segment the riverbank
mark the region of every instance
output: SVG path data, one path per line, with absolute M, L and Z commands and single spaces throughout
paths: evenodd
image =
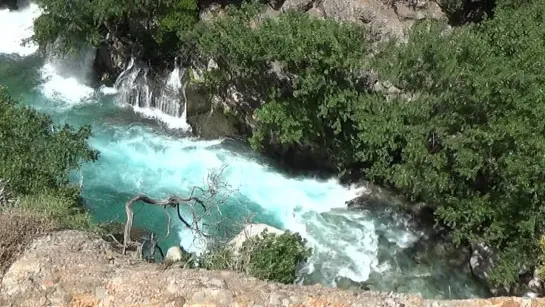
M 36 238 L 22 253 L 10 267 L 2 279 L 0 285 L 0 305 L 5 306 L 33 307 L 38 305 L 57 306 L 84 306 L 88 307 L 103 306 L 163 306 L 167 307 L 198 306 L 289 306 L 320 307 L 324 306 L 415 307 L 462 307 L 493 306 L 498 307 L 541 306 L 545 303 L 545 299 L 502 298 L 462 300 L 426 300 L 416 295 L 370 291 L 347 291 L 319 286 L 307 286 L 285 285 L 260 281 L 237 273 L 226 271 L 212 271 L 178 268 L 176 264 L 166 267 L 161 264 L 147 264 L 123 255 L 109 243 L 91 234 L 77 231 L 60 231 Z

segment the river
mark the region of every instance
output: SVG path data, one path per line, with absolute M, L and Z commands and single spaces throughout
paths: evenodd
M 92 52 L 83 53 L 76 65 L 63 65 L 39 56 L 35 45 L 20 46 L 21 40 L 32 35 L 32 20 L 41 13 L 36 5 L 32 4 L 15 12 L 0 9 L 0 78 L 0 84 L 7 86 L 11 94 L 25 104 L 50 115 L 56 123 L 68 123 L 75 126 L 91 124 L 94 134 L 90 141 L 92 147 L 100 151 L 99 162 L 86 165 L 73 175 L 73 181 L 83 186 L 83 196 L 97 221 L 124 220 L 124 203 L 138 192 L 154 197 L 164 197 L 170 194 L 187 195 L 192 187 L 206 185 L 207 174 L 226 165 L 222 173 L 222 180 L 231 187 L 228 199 L 220 204 L 218 213 L 207 218 L 206 223 L 219 222 L 222 235 L 226 238 L 234 236 L 251 216 L 256 223 L 265 223 L 281 229 L 299 232 L 313 248 L 314 253 L 308 266 L 302 274 L 305 283 L 319 282 L 329 286 L 336 286 L 340 278 L 367 283 L 375 290 L 420 293 L 427 298 L 462 298 L 483 296 L 484 290 L 458 268 L 449 267 L 440 259 L 432 265 L 416 264 L 405 251 L 420 235 L 407 228 L 403 220 L 374 216 L 364 211 L 347 210 L 344 202 L 356 196 L 359 190 L 341 185 L 336 179 L 323 180 L 307 177 L 291 177 L 277 170 L 243 144 L 228 140 L 205 141 L 171 129 L 173 120 L 179 124 L 177 128 L 186 127 L 185 119 L 162 116 L 158 110 L 144 109 L 137 110 L 120 102 L 119 91 L 113 88 L 92 88 L 86 80 L 91 70 Z M 165 214 L 162 209 L 136 206 L 135 224 L 164 234 L 166 226 Z M 173 223 L 171 236 L 164 241 L 164 245 L 180 244 L 185 248 L 195 252 L 202 251 L 204 244 L 179 224 Z

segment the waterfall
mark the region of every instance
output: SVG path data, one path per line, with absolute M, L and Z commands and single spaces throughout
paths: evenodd
M 37 4 L 31 3 L 29 5 L 21 8 L 17 11 L 12 12 L 7 9 L 0 9 L 0 28 L 2 31 L 0 34 L 0 54 L 13 54 L 21 56 L 27 56 L 32 54 L 39 48 L 35 43 L 29 43 L 23 46 L 23 40 L 30 38 L 33 34 L 33 21 L 41 14 L 41 10 Z
M 139 63 L 132 57 L 126 68 L 117 79 L 114 86 L 118 93 L 117 99 L 120 103 L 131 106 L 137 112 L 147 117 L 158 119 L 165 123 L 171 128 L 186 130 L 190 128 L 186 120 L 186 112 L 187 108 L 186 104 L 185 87 L 185 69 L 180 67 L 176 64 L 174 69 L 164 78 L 157 80 L 152 80 L 155 78 L 149 78 L 150 71 L 148 66 Z

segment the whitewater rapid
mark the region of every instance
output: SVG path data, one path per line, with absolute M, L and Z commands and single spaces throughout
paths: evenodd
M 51 115 L 57 123 L 67 123 L 76 126 L 92 124 L 94 134 L 90 141 L 91 146 L 100 151 L 100 159 L 96 163 L 85 165 L 74 177 L 83 187 L 83 196 L 88 202 L 95 217 L 99 220 L 123 219 L 123 203 L 138 192 L 154 197 L 164 197 L 170 194 L 187 195 L 193 186 L 207 186 L 206 177 L 210 172 L 226 166 L 222 174 L 223 182 L 229 185 L 231 193 L 225 202 L 221 202 L 219 211 L 202 222 L 209 223 L 224 219 L 222 231 L 232 238 L 241 229 L 249 217 L 254 216 L 253 221 L 300 233 L 313 249 L 313 256 L 304 271 L 306 277 L 334 287 L 341 276 L 356 282 L 368 281 L 371 275 L 391 274 L 387 278 L 405 278 L 414 272 L 397 264 L 400 251 L 412 245 L 422 235 L 408 229 L 403 218 L 386 222 L 371 216 L 369 212 L 347 210 L 344 203 L 363 192 L 362 188 L 345 187 L 335 179 L 323 180 L 290 177 L 273 168 L 244 145 L 224 140 L 205 141 L 194 138 L 182 138 L 158 125 L 154 120 L 170 121 L 170 128 L 187 128 L 183 112 L 173 118 L 161 112 L 161 108 L 171 110 L 172 106 L 158 100 L 156 108 L 141 107 L 137 104 L 128 109 L 120 98 L 131 91 L 130 79 L 124 79 L 113 88 L 102 87 L 97 89 L 89 86 L 86 77 L 93 49 L 83 51 L 77 61 L 46 58 L 37 68 L 37 86 L 20 93 L 24 98 L 24 103 Z M 32 21 L 40 12 L 36 5 L 32 4 L 17 13 L 0 10 L 0 28 L 16 30 L 0 32 L 0 54 L 13 54 L 25 58 L 36 52 L 36 46 L 20 47 L 17 42 L 32 35 Z M 134 222 L 151 229 L 164 229 L 166 224 L 164 213 L 159 208 L 138 207 Z M 198 253 L 207 247 L 205 243 L 179 224 L 172 227 L 178 234 L 177 241 L 186 249 Z M 183 90 L 180 68 L 176 67 L 164 82 L 174 92 Z M 424 291 L 422 284 L 436 292 L 443 291 L 442 285 L 419 279 L 414 287 L 407 286 L 408 291 Z M 0 55 L 0 82 L 23 90 L 22 86 L 10 85 L 11 75 L 2 73 L 2 59 Z M 8 59 L 3 64 L 34 67 L 23 60 Z M 390 286 L 390 280 L 384 280 L 380 286 L 386 290 Z M 145 84 L 141 84 L 137 91 L 145 91 Z M 126 74 L 130 78 L 131 70 L 130 64 Z
M 17 11 L 11 12 L 8 9 L 0 10 L 0 30 L 2 28 L 0 48 L 0 54 L 16 54 L 22 56 L 32 55 L 38 48 L 38 46 L 32 43 L 22 46 L 22 40 L 30 38 L 33 34 L 33 22 L 41 13 L 41 11 L 37 4 L 31 3 L 28 6 Z

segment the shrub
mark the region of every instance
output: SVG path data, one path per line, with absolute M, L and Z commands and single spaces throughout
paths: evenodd
M 90 127 L 86 126 L 75 131 L 68 125 L 61 127 L 55 126 L 49 116 L 41 114 L 29 108 L 20 105 L 10 97 L 5 89 L 0 87 L 0 179 L 5 179 L 7 183 L 5 187 L 12 197 L 18 199 L 17 207 L 22 210 L 40 214 L 46 219 L 50 220 L 59 227 L 66 228 L 89 229 L 93 228 L 90 215 L 85 211 L 81 203 L 79 189 L 69 185 L 69 173 L 85 162 L 97 160 L 98 153 L 90 148 L 87 141 L 91 134 Z
M 520 266 L 534 267 L 537 263 L 538 242 L 544 228 L 545 186 L 542 167 L 545 163 L 545 157 L 540 153 L 545 151 L 543 120 L 545 114 L 542 89 L 545 85 L 545 78 L 542 73 L 545 63 L 540 55 L 545 51 L 545 31 L 542 25 L 545 21 L 545 3 L 537 1 L 516 8 L 498 10 L 493 18 L 482 23 L 446 31 L 441 25 L 425 23 L 415 29 L 408 43 L 397 48 L 390 46 L 376 61 L 383 74 L 414 97 L 410 102 L 397 102 L 386 107 L 390 114 L 395 114 L 396 120 L 366 127 L 369 131 L 359 137 L 363 145 L 386 125 L 394 126 L 395 134 L 385 134 L 383 144 L 397 143 L 396 155 L 387 152 L 382 158 L 391 161 L 388 165 L 373 167 L 371 175 L 383 178 L 402 193 L 435 205 L 437 218 L 452 229 L 456 242 L 486 242 L 499 251 L 501 260 L 491 277 L 496 284 L 516 282 Z
M 545 62 L 541 56 L 545 51 L 545 4 L 541 1 L 514 2 L 498 1 L 493 19 L 450 29 L 437 22 L 416 23 L 407 44 L 390 43 L 382 47 L 372 61 L 368 59 L 369 45 L 362 30 L 349 24 L 314 19 L 306 15 L 291 12 L 274 19 L 240 12 L 213 21 L 199 28 L 198 49 L 206 56 L 216 60 L 220 69 L 207 76 L 212 86 L 235 84 L 241 91 L 266 102 L 256 110 L 258 123 L 253 136 L 254 144 L 260 145 L 269 141 L 269 132 L 274 131 L 275 141 L 285 144 L 315 144 L 335 159 L 340 169 L 359 167 L 366 178 L 392 187 L 410 200 L 427 202 L 434 207 L 438 221 L 451 228 L 455 243 L 484 242 L 501 252 L 500 262 L 490 278 L 497 284 L 513 283 L 522 264 L 532 268 L 538 264 L 538 242 L 545 229 L 545 185 L 543 169 L 545 148 L 543 95 Z M 381 93 L 370 93 L 360 86 L 361 72 L 370 68 L 379 72 L 380 78 L 392 81 L 405 94 L 387 99 Z M 277 69 L 290 80 L 288 88 L 269 72 Z M 259 268 L 268 268 L 264 262 Z
M 224 246 L 210 250 L 205 253 L 198 258 L 198 266 L 210 270 L 237 270 L 237 266 L 235 257 L 232 249 Z
M 84 126 L 77 130 L 67 125 L 63 126 L 55 126 L 50 117 L 24 106 L 20 105 L 10 97 L 5 89 L 0 86 L 0 178 L 9 179 L 9 188 L 12 193 L 18 196 L 37 194 L 58 189 L 67 185 L 69 181 L 69 173 L 73 170 L 79 168 L 83 162 L 94 161 L 98 158 L 98 152 L 90 148 L 87 141 L 91 134 L 90 126 Z
M 265 230 L 260 236 L 252 237 L 246 240 L 243 244 L 240 250 L 240 259 L 241 263 L 240 267 L 250 275 L 259 279 L 266 280 L 270 280 L 282 283 L 289 284 L 295 282 L 301 265 L 305 263 L 311 255 L 311 249 L 305 246 L 306 242 L 298 233 L 293 233 L 287 232 L 283 234 L 279 235 L 269 233 Z
M 13 262 L 31 240 L 37 236 L 48 232 L 57 228 L 57 225 L 49 219 L 40 214 L 18 208 L 0 209 L 0 281 L 3 274 L 9 268 Z
M 234 83 L 239 90 L 248 95 L 267 102 L 256 111 L 258 126 L 253 132 L 252 143 L 256 149 L 267 143 L 270 131 L 274 131 L 274 138 L 284 145 L 294 145 L 304 142 L 317 144 L 321 149 L 333 153 L 329 156 L 340 162 L 351 158 L 350 148 L 338 149 L 348 140 L 353 126 L 357 100 L 360 95 L 359 83 L 362 79 L 361 70 L 370 47 L 363 29 L 351 23 L 341 23 L 331 20 L 319 20 L 306 14 L 291 11 L 276 18 L 260 17 L 256 5 L 245 5 L 239 10 L 229 10 L 226 16 L 201 25 L 196 31 L 196 48 L 201 56 L 214 59 L 220 68 L 206 74 L 208 84 L 214 88 Z M 290 80 L 285 82 L 278 79 L 279 74 Z
M 35 33 L 32 39 L 42 47 L 57 41 L 63 44 L 55 46 L 62 51 L 68 51 L 74 49 L 83 44 L 96 46 L 104 40 L 107 34 L 127 36 L 144 47 L 144 51 L 156 54 L 171 54 L 179 48 L 181 43 L 179 36 L 192 28 L 198 21 L 199 13 L 197 0 L 167 0 L 151 1 L 101 0 L 95 1 L 83 0 L 71 1 L 68 5 L 65 1 L 53 0 L 39 0 L 38 3 L 44 10 L 43 14 L 35 20 L 34 27 Z
M 246 239 L 240 249 L 235 252 L 231 246 L 222 246 L 214 248 L 200 256 L 198 259 L 198 266 L 210 270 L 232 270 L 244 273 L 262 280 L 269 280 L 289 284 L 295 282 L 301 265 L 305 263 L 311 255 L 311 249 L 305 246 L 306 242 L 299 234 L 287 232 L 281 235 L 271 234 L 265 230 L 261 235 Z

